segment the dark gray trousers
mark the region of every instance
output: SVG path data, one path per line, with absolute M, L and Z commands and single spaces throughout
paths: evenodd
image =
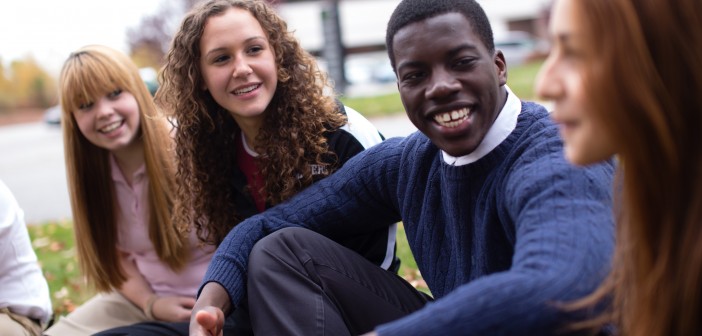
M 400 318 L 422 308 L 431 298 L 414 288 L 402 278 L 373 264 L 356 253 L 317 233 L 302 228 L 287 228 L 271 234 L 256 244 L 249 258 L 248 277 L 248 301 L 253 329 L 256 335 L 357 335 L 373 330 L 375 326 Z

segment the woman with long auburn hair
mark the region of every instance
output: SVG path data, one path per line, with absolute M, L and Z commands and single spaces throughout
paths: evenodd
M 697 0 L 557 0 L 553 7 L 550 26 L 553 48 L 537 79 L 537 91 L 540 96 L 554 101 L 553 118 L 560 123 L 566 146 L 565 155 L 574 164 L 587 165 L 615 155 L 618 163 L 618 180 L 613 187 L 616 193 L 617 242 L 612 273 L 601 289 L 577 306 L 612 302 L 612 308 L 598 322 L 613 322 L 623 335 L 702 335 L 702 196 L 702 25 L 702 2 Z
M 164 117 L 160 116 L 136 65 L 124 54 L 108 47 L 94 45 L 81 48 L 71 54 L 63 65 L 59 82 L 67 176 L 79 263 L 88 283 L 100 293 L 46 331 L 46 335 L 90 335 L 101 330 L 144 321 L 187 321 L 199 285 L 213 252 L 213 247 L 201 247 L 195 235 L 185 236 L 171 223 L 175 171 L 172 139 L 169 134 L 169 125 Z

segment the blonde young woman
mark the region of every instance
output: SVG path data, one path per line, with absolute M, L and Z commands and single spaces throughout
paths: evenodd
M 147 88 L 140 77 L 137 67 L 126 55 L 104 46 L 86 46 L 72 53 L 65 62 L 60 75 L 60 95 L 68 182 L 72 208 L 78 258 L 88 283 L 100 293 L 47 330 L 46 335 L 89 335 L 108 328 L 146 321 L 183 321 L 189 318 L 197 289 L 211 257 L 212 247 L 200 248 L 195 235 L 183 236 L 170 221 L 173 203 L 174 177 L 174 162 L 168 124 L 158 113 Z
M 702 25 L 702 2 L 698 0 L 557 0 L 552 11 L 550 29 L 554 47 L 542 69 L 537 84 L 537 92 L 543 97 L 554 101 L 553 117 L 560 125 L 565 144 L 565 156 L 577 165 L 588 165 L 617 155 L 619 180 L 614 187 L 616 194 L 617 241 L 612 273 L 600 290 L 580 305 L 612 300 L 613 308 L 597 322 L 612 322 L 623 336 L 702 335 L 702 193 Z

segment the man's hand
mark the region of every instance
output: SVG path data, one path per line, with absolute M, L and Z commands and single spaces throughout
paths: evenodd
M 224 314 L 221 309 L 211 306 L 207 306 L 194 312 L 191 319 L 190 326 L 190 336 L 223 336 Z
M 220 284 L 213 282 L 209 282 L 203 287 L 199 296 L 192 310 L 189 330 L 191 336 L 222 336 L 225 318 L 225 314 L 228 314 L 231 306 L 231 302 L 227 291 Z
M 187 321 L 191 315 L 193 307 L 195 303 L 195 299 L 191 297 L 182 297 L 171 296 L 167 297 L 160 297 L 156 298 L 152 305 L 151 311 L 154 318 L 160 321 L 173 322 L 182 322 Z

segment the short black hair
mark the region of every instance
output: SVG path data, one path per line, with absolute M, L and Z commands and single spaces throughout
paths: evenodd
M 386 45 L 388 53 L 393 69 L 395 69 L 395 60 L 393 46 L 393 39 L 398 31 L 408 25 L 440 15 L 448 13 L 461 13 L 471 23 L 472 27 L 489 52 L 495 51 L 492 28 L 487 16 L 480 5 L 475 0 L 403 0 L 398 5 L 393 12 L 388 23 L 386 34 Z

